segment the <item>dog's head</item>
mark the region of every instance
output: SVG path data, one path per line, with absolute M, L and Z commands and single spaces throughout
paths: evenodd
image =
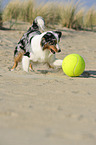
M 47 31 L 49 32 L 45 32 L 47 33 L 43 35 L 45 36 L 43 36 L 41 41 L 41 45 L 43 49 L 44 50 L 48 49 L 51 53 L 55 54 L 57 52 L 61 52 L 61 50 L 58 43 L 59 43 L 62 33 L 58 31 Z

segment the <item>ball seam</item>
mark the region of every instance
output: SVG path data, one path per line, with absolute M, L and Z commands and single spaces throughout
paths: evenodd
M 77 55 L 77 62 L 75 67 L 74 68 L 73 75 L 76 76 L 75 74 L 75 70 L 77 66 L 79 61 L 79 57 Z

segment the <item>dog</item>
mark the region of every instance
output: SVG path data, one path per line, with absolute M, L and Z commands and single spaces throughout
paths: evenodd
M 30 45 L 30 42 L 33 36 L 39 34 L 41 34 L 44 30 L 45 26 L 45 22 L 43 18 L 41 16 L 37 16 L 33 22 L 32 25 L 22 37 L 15 48 L 14 53 L 14 64 L 12 68 L 11 69 L 12 72 L 17 66 L 19 61 L 20 62 L 22 60 L 22 56 L 28 51 L 26 50 L 28 46 L 29 43 Z
M 30 36 L 30 45 L 26 47 L 27 52 L 23 55 L 22 60 L 22 66 L 24 71 L 28 72 L 30 68 L 32 70 L 33 70 L 32 63 L 30 62 L 37 63 L 47 63 L 49 67 L 53 68 L 57 66 L 61 67 L 62 65 L 62 61 L 64 60 L 58 59 L 56 57 L 56 53 L 62 52 L 61 51 L 61 50 L 59 46 L 59 42 L 62 34 L 60 31 L 46 31 L 48 32 L 44 32 L 41 34 L 35 34 L 34 36 Z

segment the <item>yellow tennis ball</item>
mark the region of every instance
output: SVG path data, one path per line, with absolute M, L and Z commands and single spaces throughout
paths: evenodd
M 65 57 L 62 63 L 62 68 L 65 74 L 71 77 L 76 76 L 78 76 L 82 74 L 85 68 L 85 62 L 83 58 L 78 54 L 69 54 L 69 55 Z

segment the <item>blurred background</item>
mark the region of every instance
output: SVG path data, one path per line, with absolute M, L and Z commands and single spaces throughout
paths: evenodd
M 87 7 L 90 7 L 94 5 L 95 5 L 96 8 L 96 0 L 82 0 L 80 1 L 85 3 L 83 4 Z M 2 3 L 3 8 L 4 7 L 11 1 L 13 0 L 3 0 Z M 43 0 L 44 3 L 49 2 L 53 2 L 51 1 L 56 2 L 56 0 L 44 0 Z M 67 2 L 69 0 L 57 0 L 59 2 L 65 2 L 66 1 Z M 36 3 L 41 3 L 43 1 L 41 0 L 35 0 L 38 2 Z M 77 1 L 79 0 L 75 0 Z
M 10 29 L 15 25 L 19 24 L 18 23 L 18 21 L 32 23 L 32 22 L 37 15 L 42 16 L 45 20 L 47 28 L 48 27 L 53 27 L 57 25 L 57 26 L 70 28 L 78 30 L 83 30 L 81 29 L 87 30 L 85 29 L 95 30 L 96 28 L 96 0 L 56 0 L 58 1 L 50 0 L 9 0 L 0 0 L 0 27 L 3 27 L 3 25 L 6 21 L 10 23 Z

